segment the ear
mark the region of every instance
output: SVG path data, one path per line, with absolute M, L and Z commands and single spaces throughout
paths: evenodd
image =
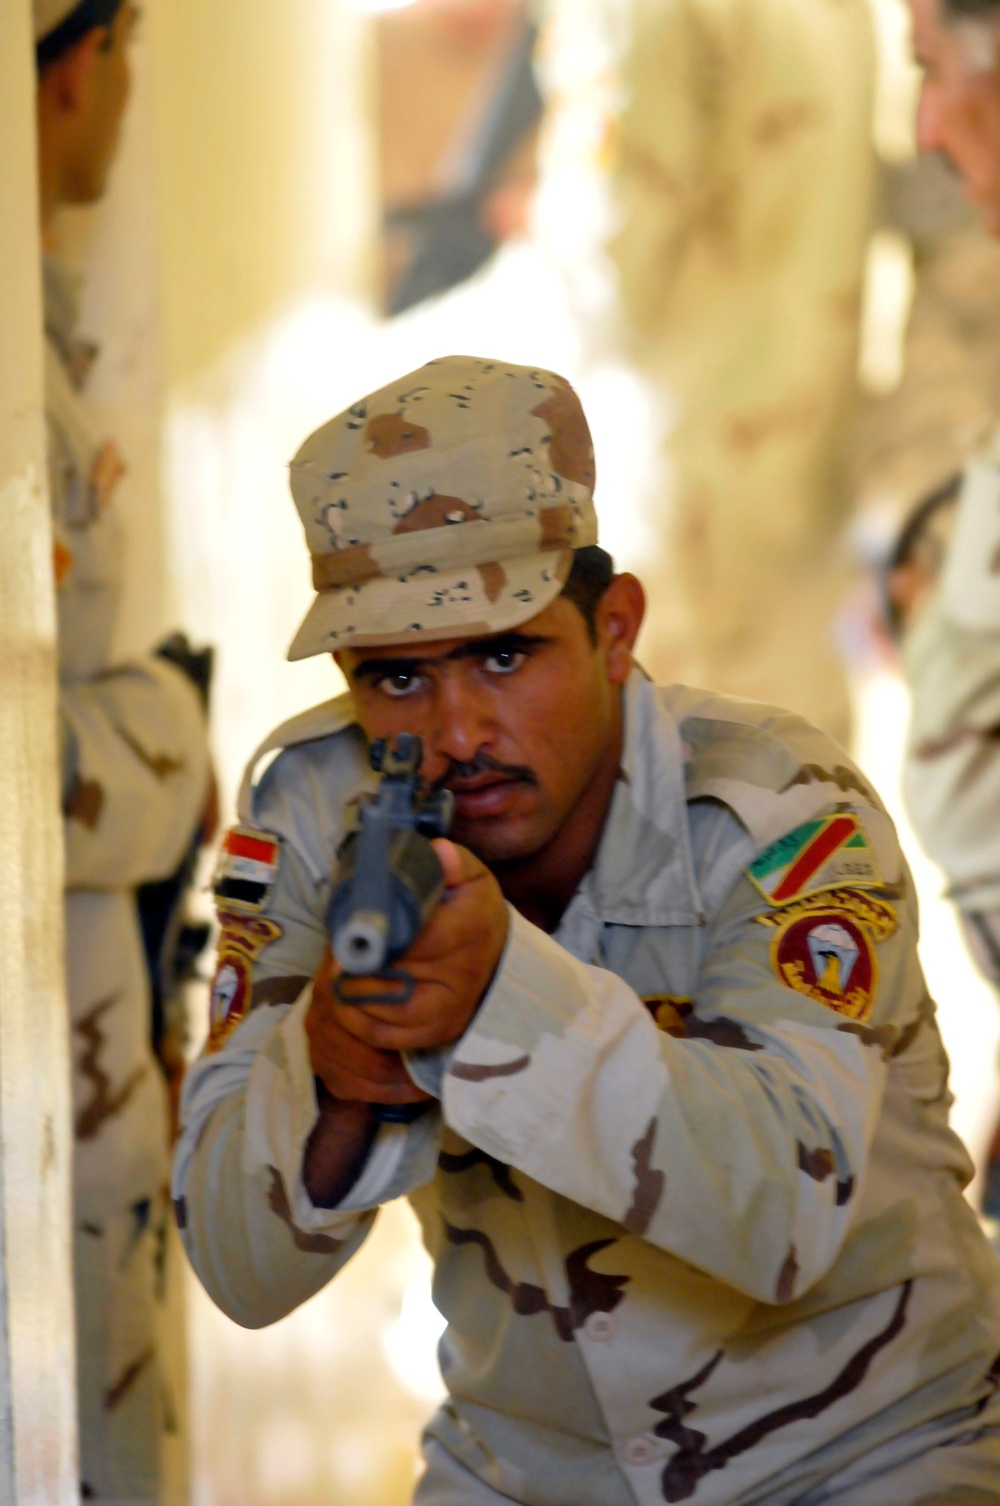
M 615 576 L 598 605 L 597 620 L 598 641 L 610 683 L 622 686 L 627 681 L 633 666 L 633 650 L 646 610 L 645 592 L 639 580 L 632 574 L 621 574 Z
M 89 101 L 95 69 L 107 34 L 105 28 L 95 28 L 88 32 L 73 46 L 44 70 L 39 80 L 39 96 L 62 115 L 76 115 L 85 111 Z

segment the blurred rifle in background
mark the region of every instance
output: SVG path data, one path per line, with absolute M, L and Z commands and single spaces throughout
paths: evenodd
M 534 74 L 533 59 L 538 36 L 536 24 L 526 22 L 511 53 L 499 85 L 465 151 L 452 187 L 430 200 L 392 207 L 386 215 L 386 230 L 406 233 L 410 240 L 410 257 L 390 303 L 390 313 L 398 314 L 426 299 L 446 291 L 472 276 L 498 248 L 499 236 L 489 225 L 484 212 L 509 160 L 536 128 L 542 116 L 543 102 Z
M 187 901 L 194 886 L 199 853 L 206 840 L 205 821 L 195 831 L 180 866 L 169 878 L 141 886 L 137 892 L 138 913 L 151 984 L 152 1004 L 151 1027 L 153 1048 L 170 1082 L 183 1071 L 187 1026 L 184 986 L 197 976 L 197 962 L 209 942 L 211 923 L 190 918 Z M 214 665 L 214 650 L 210 645 L 196 650 L 183 632 L 175 632 L 157 647 L 155 655 L 173 664 L 185 674 L 197 688 L 207 718 Z

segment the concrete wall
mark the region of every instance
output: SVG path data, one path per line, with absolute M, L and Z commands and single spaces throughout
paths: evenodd
M 0 385 L 0 845 L 3 867 L 0 895 L 0 1247 L 0 1500 L 3 1506 L 69 1506 L 76 1498 L 72 1293 L 69 1250 L 69 1180 L 70 1148 L 67 1019 L 62 982 L 61 834 L 56 762 L 55 631 L 51 537 L 45 488 L 41 319 L 35 163 L 33 72 L 29 0 L 6 0 L 0 8 L 0 295 L 0 327 L 4 332 Z

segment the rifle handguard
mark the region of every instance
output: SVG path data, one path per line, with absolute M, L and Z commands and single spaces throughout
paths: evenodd
M 341 971 L 333 986 L 339 1002 L 359 1006 L 405 1004 L 413 994 L 413 977 L 392 965 L 409 950 L 430 919 L 445 892 L 445 873 L 430 840 L 448 835 L 454 802 L 448 790 L 424 797 L 419 772 L 422 759 L 421 739 L 402 733 L 394 745 L 384 739 L 372 745 L 371 766 L 382 775 L 377 793 L 360 802 L 357 824 L 340 845 L 336 878 L 327 918 L 334 954 Z M 428 1103 L 372 1107 L 373 1116 L 382 1123 L 410 1123 L 427 1110 Z M 376 991 L 360 982 L 372 978 L 383 986 Z

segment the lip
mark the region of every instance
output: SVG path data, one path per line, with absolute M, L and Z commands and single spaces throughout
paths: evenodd
M 456 816 L 464 820 L 474 820 L 500 815 L 506 812 L 517 797 L 518 792 L 524 787 L 524 780 L 509 778 L 484 778 L 448 786 L 454 795 Z

